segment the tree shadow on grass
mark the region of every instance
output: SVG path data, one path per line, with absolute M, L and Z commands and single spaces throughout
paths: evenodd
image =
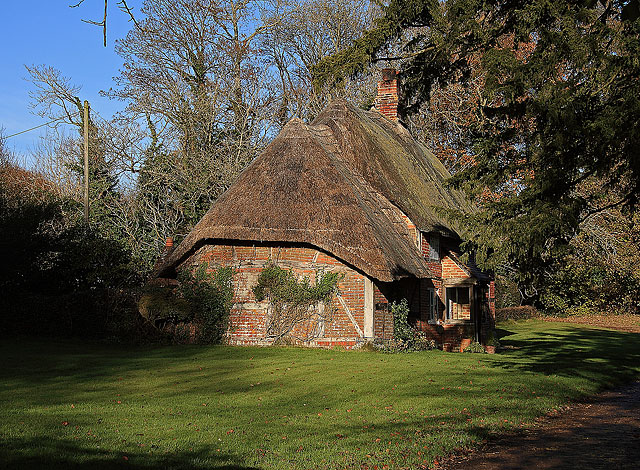
M 67 440 L 46 438 L 40 439 L 31 439 L 11 438 L 2 440 L 2 450 L 0 450 L 0 469 L 67 469 L 94 470 L 129 469 L 148 470 L 154 469 L 197 470 L 211 469 L 224 470 L 259 470 L 259 467 L 247 466 L 234 455 L 220 452 L 204 447 L 196 448 L 187 452 L 179 452 L 150 454 L 108 451 Z
M 640 335 L 632 333 L 568 326 L 561 329 L 556 328 L 545 332 L 538 331 L 534 334 L 525 338 L 511 337 L 514 333 L 505 329 L 496 329 L 501 343 L 506 349 L 502 354 L 504 358 L 514 360 L 492 361 L 492 366 L 524 370 L 541 374 L 571 377 L 580 377 L 599 381 L 613 385 L 631 380 L 640 373 Z
M 140 348 L 88 347 L 81 344 L 63 348 L 56 355 L 56 344 L 35 345 L 25 358 L 25 347 L 2 347 L 4 360 L 14 360 L 0 375 L 34 394 L 48 393 L 30 401 L 50 405 L 77 398 L 78 390 L 94 379 L 106 377 L 115 382 L 122 375 L 152 369 L 152 377 L 141 374 L 137 378 L 154 380 L 154 388 L 165 398 L 172 398 L 188 392 L 214 395 L 217 388 L 222 388 L 227 396 L 250 387 L 246 380 L 237 380 L 237 371 L 248 370 L 251 359 L 269 358 L 269 371 L 263 367 L 259 394 L 281 387 L 287 367 L 294 355 L 276 354 L 271 349 L 182 347 Z M 495 357 L 475 356 L 492 367 L 528 371 L 546 375 L 555 374 L 570 377 L 583 377 L 605 383 L 611 378 L 622 381 L 637 373 L 640 362 L 640 335 L 575 327 L 562 327 L 515 337 L 507 330 L 500 330 L 501 341 L 514 349 Z M 74 441 L 46 438 L 40 441 L 15 438 L 11 440 L 3 439 L 0 461 L 0 468 L 80 468 L 109 469 L 127 466 L 144 470 L 154 468 L 198 469 L 211 468 L 245 468 L 241 455 L 222 455 L 207 447 L 193 447 L 194 451 L 157 455 L 141 453 L 127 456 L 84 446 Z M 477 442 L 486 438 L 488 432 L 482 427 L 469 426 L 465 414 L 426 417 L 407 415 L 398 410 L 394 415 L 389 410 L 389 422 L 375 425 L 381 437 L 402 439 L 402 445 L 410 438 L 425 445 L 442 446 L 440 429 L 450 427 L 448 440 L 464 433 Z M 327 392 L 325 398 L 322 389 L 333 385 L 313 379 L 314 375 L 304 384 L 283 394 L 292 402 L 282 414 L 314 416 L 319 410 L 325 418 L 329 413 L 322 410 L 346 407 L 345 397 Z M 318 440 L 329 440 L 328 448 L 343 448 L 350 443 L 375 448 L 376 444 L 362 441 L 372 436 L 359 425 L 334 423 L 328 430 L 311 426 L 301 420 L 289 431 L 307 435 L 320 432 Z M 395 403 L 397 393 L 433 400 L 460 400 L 471 391 L 445 388 L 428 380 L 430 376 L 425 372 L 423 380 L 400 392 L 389 393 L 389 403 Z M 233 404 L 237 413 L 258 413 L 256 400 Z M 495 412 L 515 414 L 522 401 L 497 406 Z M 493 387 L 473 392 L 474 398 L 481 399 L 495 394 Z M 466 383 L 465 368 L 446 369 Z M 265 404 L 271 414 L 279 414 L 283 406 Z M 118 392 L 110 382 L 98 381 L 95 385 Z M 382 463 L 385 456 L 382 441 L 377 451 Z M 312 360 L 313 366 L 307 366 L 307 374 L 320 367 Z M 431 354 L 425 357 L 442 360 L 447 356 Z M 52 414 L 51 420 L 59 425 L 58 415 Z M 354 389 L 366 386 L 354 380 Z M 216 364 L 209 368 L 200 361 Z M 328 353 L 319 352 L 325 362 Z M 31 388 L 41 384 L 54 387 Z M 172 388 L 176 381 L 182 381 L 179 387 Z M 370 356 L 378 361 L 386 356 Z M 492 414 L 494 409 L 487 409 L 484 414 Z M 303 402 L 315 410 L 303 408 Z M 27 453 L 21 449 L 35 449 Z
M 0 380 L 9 382 L 14 380 L 26 386 L 45 386 L 65 381 L 70 384 L 69 391 L 81 389 L 83 384 L 92 384 L 92 391 L 101 391 L 93 386 L 93 383 L 108 384 L 139 373 L 150 373 L 154 379 L 170 387 L 177 381 L 187 382 L 198 369 L 197 364 L 201 362 L 213 362 L 222 366 L 208 372 L 224 377 L 225 372 L 245 366 L 250 357 L 268 356 L 269 349 L 230 347 L 214 345 L 208 346 L 199 345 L 157 346 L 146 347 L 107 345 L 69 341 L 58 341 L 26 339 L 8 341 L 0 344 L 0 354 L 2 358 L 0 369 Z M 193 364 L 193 370 L 186 370 L 191 364 Z M 232 389 L 234 383 L 228 384 Z

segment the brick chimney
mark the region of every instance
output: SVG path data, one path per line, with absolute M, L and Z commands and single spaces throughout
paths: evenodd
M 165 243 L 165 247 L 163 252 L 163 256 L 167 256 L 173 252 L 174 246 L 173 238 L 172 237 L 168 237 Z
M 165 245 L 154 265 L 154 271 L 158 269 L 162 264 L 167 257 L 173 252 L 174 248 L 173 238 L 169 236 L 166 240 Z
M 393 121 L 398 121 L 398 115 L 397 111 L 398 105 L 398 89 L 397 70 L 390 68 L 381 70 L 382 78 L 377 87 L 377 95 L 374 102 L 376 110 L 389 119 Z

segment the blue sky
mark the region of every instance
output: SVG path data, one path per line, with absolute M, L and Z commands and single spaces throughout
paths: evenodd
M 126 15 L 119 11 L 114 0 L 109 1 L 107 48 L 103 47 L 102 28 L 81 22 L 81 19 L 101 20 L 104 6 L 103 0 L 87 0 L 77 8 L 69 8 L 76 0 L 23 0 L 17 1 L 1 0 L 0 33 L 3 55 L 0 77 L 0 127 L 4 127 L 4 134 L 9 135 L 45 123 L 45 119 L 33 114 L 29 108 L 31 84 L 24 79 L 28 76 L 24 66 L 44 64 L 57 68 L 76 85 L 81 85 L 80 98 L 89 100 L 93 109 L 99 112 L 101 116 L 108 118 L 121 107 L 121 103 L 100 97 L 99 92 L 113 86 L 113 77 L 117 75 L 123 61 L 114 53 L 115 40 L 124 37 L 131 26 Z M 34 148 L 40 136 L 44 134 L 46 127 L 8 139 L 7 144 L 19 154 L 28 155 L 30 149 Z M 137 12 L 143 0 L 129 0 L 128 4 Z

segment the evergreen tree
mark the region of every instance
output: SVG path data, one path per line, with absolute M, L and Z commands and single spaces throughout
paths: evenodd
M 465 85 L 472 76 L 470 64 L 479 57 L 486 77 L 478 110 L 482 118 L 475 121 L 470 137 L 475 164 L 457 173 L 452 182 L 467 191 L 479 204 L 478 212 L 464 217 L 475 230 L 475 240 L 486 266 L 515 268 L 521 284 L 537 286 L 556 260 L 566 255 L 570 240 L 578 233 L 581 223 L 592 214 L 614 207 L 628 210 L 637 204 L 640 174 L 640 96 L 637 89 L 640 78 L 640 27 L 638 1 L 579 0 L 575 1 L 523 0 L 490 1 L 468 0 L 392 0 L 383 17 L 352 48 L 321 63 L 316 69 L 316 81 L 324 83 L 347 74 L 358 74 L 369 62 L 383 58 L 386 48 L 395 41 L 402 41 L 401 68 L 405 94 L 404 111 L 412 112 L 429 99 L 433 86 L 454 83 Z M 580 190 L 586 182 L 597 180 L 598 191 L 587 192 Z M 604 194 L 609 202 L 602 204 Z

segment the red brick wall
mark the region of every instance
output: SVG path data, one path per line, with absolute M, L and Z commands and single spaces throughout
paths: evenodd
M 268 302 L 256 302 L 252 290 L 262 269 L 270 260 L 286 269 L 291 269 L 298 277 L 307 276 L 313 283 L 317 270 L 343 272 L 344 278 L 339 284 L 340 295 L 360 328 L 364 333 L 364 287 L 365 275 L 326 253 L 309 246 L 280 246 L 264 244 L 249 245 L 228 243 L 220 245 L 205 245 L 186 262 L 185 266 L 207 263 L 212 270 L 217 266 L 230 266 L 234 268 L 233 282 L 236 295 L 231 315 L 228 339 L 231 344 L 270 344 L 271 340 L 266 337 Z M 435 288 L 440 300 L 437 309 L 438 320 L 444 321 L 445 290 L 441 279 L 427 279 L 419 281 L 412 278 L 392 283 L 380 283 L 374 280 L 374 338 L 386 340 L 393 338 L 393 320 L 390 308 L 390 299 L 407 298 L 411 305 L 413 322 L 446 350 L 458 350 L 464 338 L 470 337 L 470 323 L 444 324 L 440 326 L 427 322 L 427 288 Z M 331 347 L 337 345 L 351 347 L 363 341 L 338 298 L 334 298 L 331 303 L 334 313 L 331 321 L 323 324 L 323 335 L 305 343 L 311 346 Z M 436 276 L 463 278 L 468 276 L 453 260 L 445 256 L 440 263 L 428 263 Z M 483 324 L 483 332 L 493 328 L 495 313 L 495 287 L 492 281 L 486 291 L 489 314 Z M 307 322 L 295 331 L 296 336 L 306 338 L 316 325 Z M 428 237 L 422 236 L 422 251 L 428 257 L 429 250 Z
M 268 301 L 257 302 L 252 291 L 263 267 L 271 260 L 284 269 L 291 269 L 299 279 L 306 276 L 313 282 L 318 271 L 337 271 L 343 273 L 344 277 L 339 283 L 339 294 L 362 332 L 364 332 L 364 284 L 365 276 L 328 254 L 310 247 L 293 246 L 241 245 L 226 244 L 222 245 L 205 245 L 186 262 L 184 266 L 195 266 L 206 262 L 212 271 L 218 266 L 231 266 L 234 270 L 233 281 L 235 293 L 234 303 L 231 313 L 228 340 L 231 344 L 270 344 L 271 340 L 266 337 L 268 308 Z M 330 346 L 339 345 L 350 347 L 363 340 L 339 299 L 335 296 L 330 306 L 334 311 L 331 322 L 324 322 L 324 335 L 304 343 L 312 346 Z M 302 325 L 293 332 L 295 336 L 306 338 L 316 325 L 307 323 Z M 374 304 L 387 301 L 377 289 L 374 298 Z M 378 324 L 374 313 L 374 324 Z
M 438 261 L 430 261 L 429 257 L 430 251 L 429 237 L 427 233 L 421 232 L 421 241 L 422 253 L 424 258 L 427 262 L 428 267 L 436 278 L 442 278 L 442 264 Z M 442 245 L 442 239 L 441 242 Z
M 457 250 L 457 242 L 447 237 L 440 237 L 440 262 L 429 261 L 429 234 L 422 232 L 421 246 L 423 255 L 431 271 L 438 279 L 431 280 L 429 284 L 423 284 L 421 289 L 425 290 L 430 287 L 435 288 L 440 300 L 437 311 L 438 319 L 443 322 L 440 328 L 436 325 L 428 322 L 428 312 L 424 311 L 417 326 L 446 350 L 457 350 L 466 344 L 473 335 L 473 326 L 470 322 L 444 323 L 446 292 L 443 286 L 443 280 L 450 279 L 466 279 L 470 277 L 451 257 L 442 255 L 449 249 Z M 482 313 L 482 330 L 483 334 L 493 329 L 495 322 L 495 287 L 492 280 L 486 291 L 486 297 L 482 299 L 488 310 L 488 315 Z M 423 309 L 427 308 L 426 301 L 423 301 Z M 478 311 L 482 312 L 482 306 L 478 306 Z M 482 288 L 479 284 L 473 288 Z M 444 333 L 438 333 L 438 329 Z
M 469 276 L 464 270 L 459 267 L 457 263 L 447 256 L 442 257 L 442 279 L 455 278 L 468 278 Z

